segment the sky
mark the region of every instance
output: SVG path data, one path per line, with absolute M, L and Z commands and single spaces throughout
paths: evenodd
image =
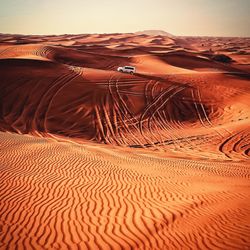
M 250 0 L 0 0 L 0 33 L 25 34 L 73 34 L 96 33 L 126 33 L 151 29 L 164 30 L 175 35 L 206 36 L 245 36 L 250 37 Z

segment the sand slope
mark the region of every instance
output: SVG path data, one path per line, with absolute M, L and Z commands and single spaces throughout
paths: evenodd
M 173 37 L 130 33 L 124 34 L 41 36 L 0 35 L 0 181 L 0 249 L 223 249 L 248 249 L 250 244 L 249 237 L 250 210 L 249 201 L 250 111 L 249 38 L 223 38 Z M 137 72 L 133 75 L 118 73 L 115 68 L 124 65 L 136 65 Z M 233 61 L 227 64 L 213 59 L 218 54 L 223 54 L 231 57 Z
M 79 145 L 13 134 L 1 133 L 1 201 L 1 232 L 0 237 L 1 247 L 12 249 L 18 247 L 28 249 L 110 249 L 132 248 L 149 249 L 220 249 L 247 249 L 250 243 L 248 235 L 249 231 L 249 167 L 242 163 L 222 163 L 208 161 L 180 160 L 168 158 L 148 152 L 137 152 L 129 150 L 111 149 L 94 145 Z

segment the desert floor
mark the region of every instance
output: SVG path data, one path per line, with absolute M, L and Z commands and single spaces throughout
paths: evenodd
M 108 34 L 41 36 L 0 35 L 0 249 L 250 249 L 250 197 L 249 193 L 250 183 L 250 38 L 180 37 L 139 34 L 126 34 Z M 134 75 L 117 72 L 117 66 L 131 65 L 137 67 Z

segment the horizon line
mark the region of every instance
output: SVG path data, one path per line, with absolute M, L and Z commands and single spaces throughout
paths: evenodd
M 87 33 L 61 33 L 55 34 L 57 33 L 41 34 L 33 34 L 15 33 L 4 33 L 0 32 L 0 35 L 8 35 L 27 36 L 54 36 L 73 35 L 94 35 L 98 34 L 102 35 L 123 34 L 135 34 L 139 32 L 150 31 L 157 31 L 169 33 L 167 32 L 163 30 L 142 30 L 144 31 L 126 32 L 103 32 L 97 33 L 99 32 Z M 168 34 L 173 37 L 205 37 L 224 38 L 250 38 L 250 36 L 234 36 L 216 35 L 175 35 L 171 33 Z M 152 35 L 146 34 L 144 35 L 153 36 L 163 36 L 170 37 L 167 35 Z M 139 35 L 143 35 L 143 32 L 142 34 Z

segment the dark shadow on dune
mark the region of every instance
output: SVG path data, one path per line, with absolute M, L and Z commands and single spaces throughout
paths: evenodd
M 137 138 L 141 138 L 138 144 L 148 147 L 152 144 L 160 145 L 157 139 L 158 135 L 150 127 L 158 127 L 163 130 L 174 124 L 181 127 L 183 123 L 194 123 L 201 119 L 205 119 L 202 110 L 209 116 L 211 109 L 209 105 L 198 100 L 193 100 L 191 94 L 194 89 L 186 84 L 168 82 L 163 78 L 137 74 L 132 77 L 108 79 L 97 80 L 93 79 L 89 81 L 81 77 L 74 71 L 58 63 L 28 59 L 2 59 L 0 63 L 0 68 L 3 79 L 0 86 L 2 91 L 0 95 L 1 115 L 1 130 L 5 130 L 26 133 L 32 133 L 36 131 L 44 134 L 49 133 L 110 144 L 129 145 Z M 151 140 L 144 135 L 147 130 L 151 131 Z M 16 74 L 12 75 L 9 69 L 14 70 Z M 152 93 L 152 89 L 157 82 L 157 87 Z M 171 138 L 164 141 L 171 144 Z M 123 141 L 123 137 L 127 138 L 128 142 Z M 201 113 L 197 115 L 195 108 Z M 120 131 L 116 135 L 115 131 Z

